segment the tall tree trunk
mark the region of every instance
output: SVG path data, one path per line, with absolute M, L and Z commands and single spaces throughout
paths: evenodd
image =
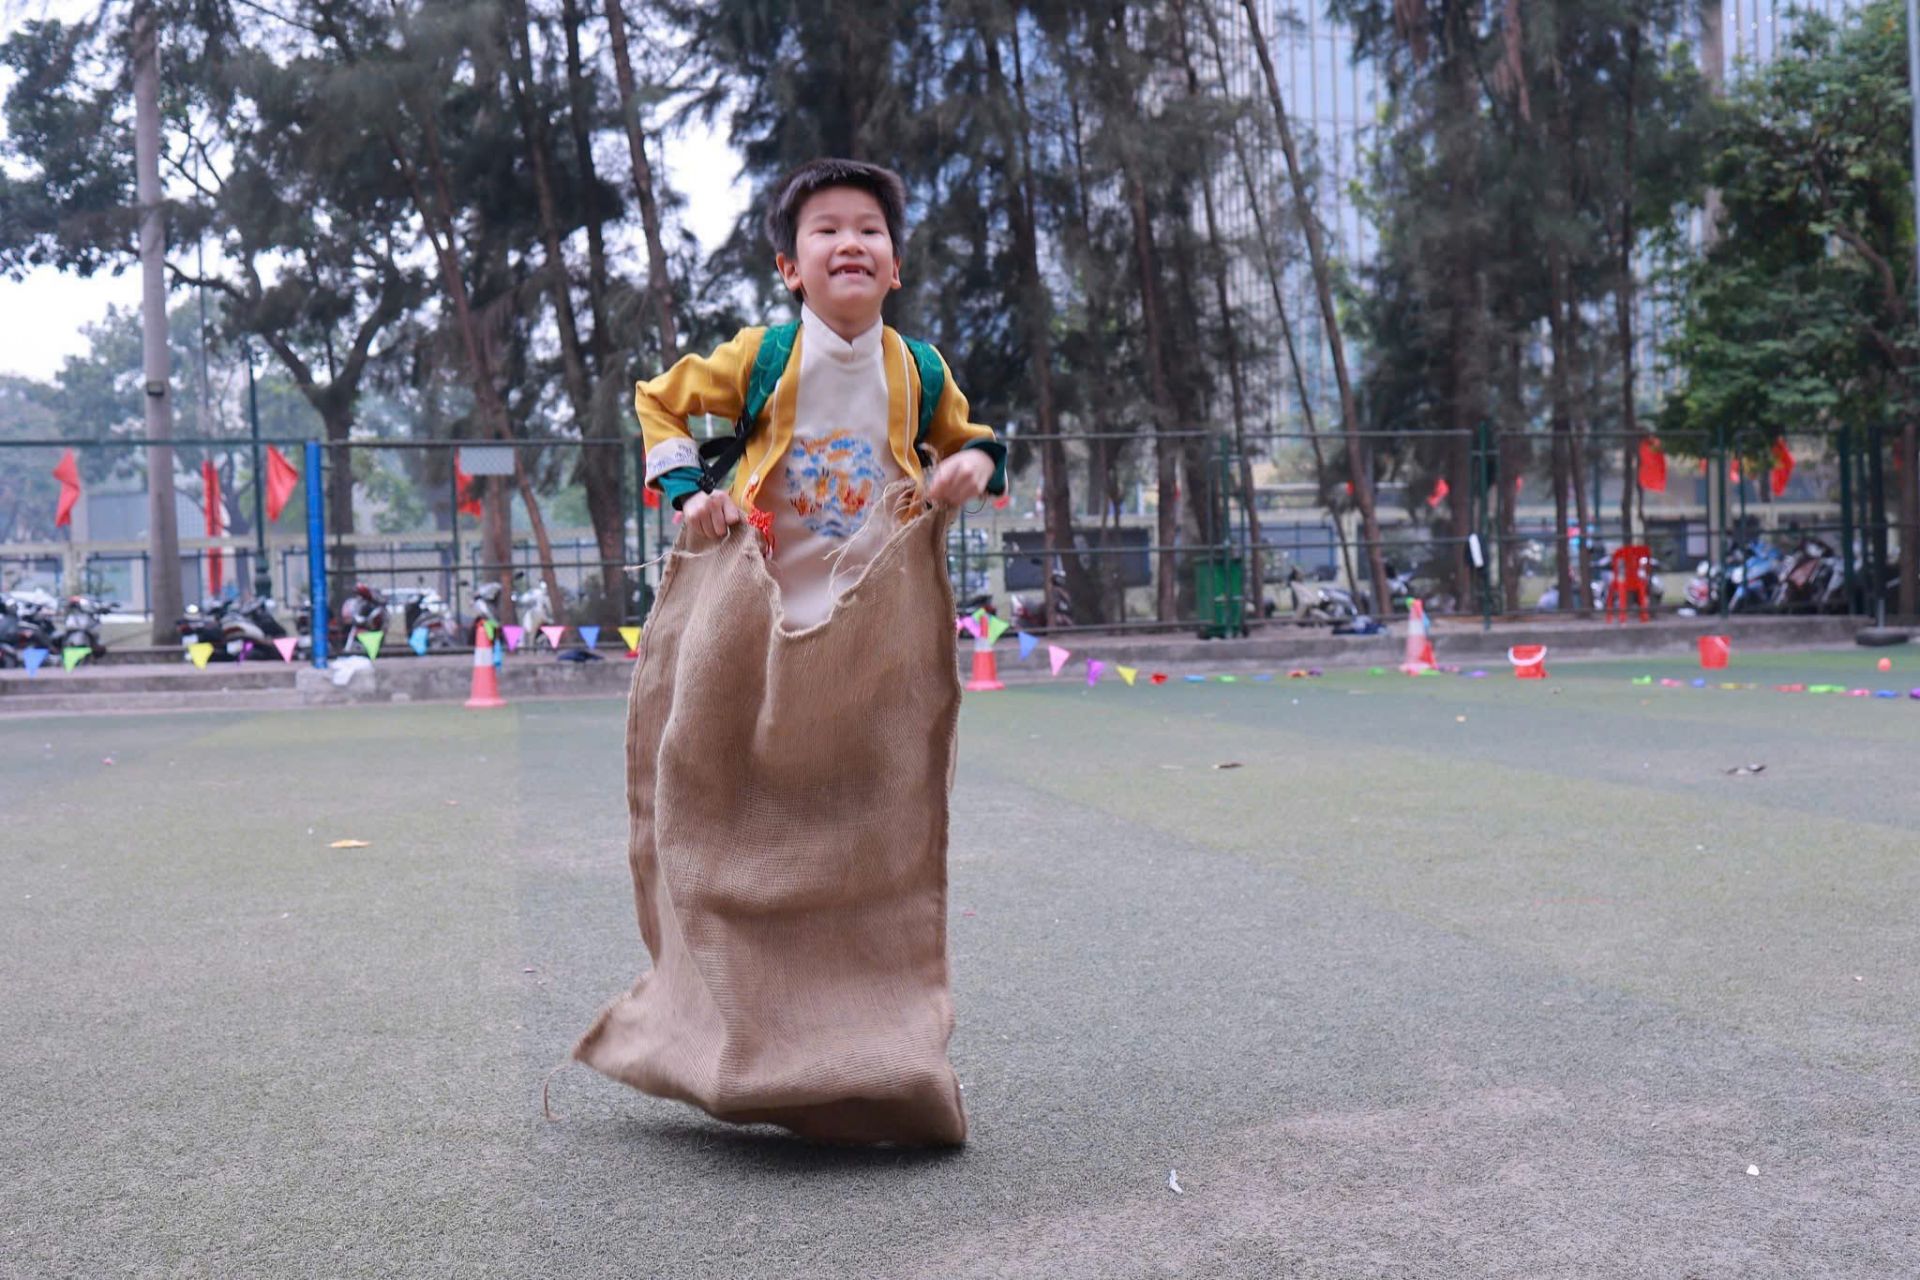
M 592 149 L 594 83 L 586 74 L 582 60 L 580 32 L 585 17 L 576 0 L 562 0 L 562 19 L 565 42 L 569 108 L 568 121 L 579 176 L 580 198 L 588 244 L 588 300 L 594 329 L 585 346 L 598 375 L 605 373 L 604 362 L 613 345 L 606 304 L 609 283 L 599 182 Z
M 1178 471 L 1180 456 L 1179 442 L 1171 435 L 1180 426 L 1165 361 L 1165 341 L 1157 288 L 1158 266 L 1144 187 L 1135 164 L 1125 162 L 1123 175 L 1131 217 L 1153 409 L 1156 460 L 1157 508 L 1156 539 L 1159 547 L 1156 610 L 1160 622 L 1172 622 L 1177 618 L 1179 577 L 1176 550 L 1180 517 Z
M 1202 193 L 1210 273 L 1219 325 L 1219 340 L 1228 372 L 1239 486 L 1250 547 L 1246 568 L 1247 586 L 1256 616 L 1260 616 L 1264 587 L 1263 561 L 1252 463 L 1247 442 L 1248 403 L 1237 332 L 1234 322 L 1227 277 L 1227 255 L 1220 231 L 1211 182 L 1205 175 L 1198 183 Z M 1176 42 L 1185 73 L 1188 95 L 1195 100 L 1202 98 L 1202 88 L 1187 39 L 1187 21 L 1184 0 L 1174 0 Z M 1211 156 L 1202 160 L 1203 174 L 1211 175 Z
M 177 621 L 183 610 L 172 451 L 172 408 L 166 303 L 163 192 L 159 176 L 160 123 L 157 19 L 150 0 L 141 0 L 133 14 L 134 87 L 136 106 L 136 198 L 140 208 L 139 249 L 142 271 L 142 338 L 148 508 L 149 559 L 147 605 L 151 615 L 150 640 L 158 647 L 177 643 Z
M 1618 253 L 1619 278 L 1616 290 L 1616 315 L 1621 366 L 1622 493 L 1621 498 L 1621 545 L 1635 544 L 1633 506 L 1638 488 L 1638 428 L 1635 383 L 1634 265 L 1637 104 L 1637 79 L 1641 34 L 1637 22 L 1625 33 L 1626 63 L 1625 86 L 1626 106 L 1623 134 L 1622 191 Z
M 1557 550 L 1558 609 L 1569 612 L 1574 606 L 1575 576 L 1568 533 L 1568 486 L 1571 467 L 1571 414 L 1569 376 L 1570 349 L 1566 313 L 1569 308 L 1567 274 L 1560 249 L 1551 250 L 1550 270 L 1551 282 L 1550 320 L 1553 361 L 1550 376 L 1550 386 L 1553 445 L 1552 460 L 1556 523 L 1554 539 Z
M 1516 323 L 1509 331 L 1507 345 L 1508 411 L 1497 449 L 1498 505 L 1498 533 L 1501 582 L 1506 613 L 1519 612 L 1522 577 L 1520 548 L 1517 542 L 1517 512 L 1524 459 L 1522 434 L 1525 430 L 1527 418 L 1524 396 L 1524 349 L 1522 343 L 1522 326 Z
M 1900 579 L 1898 602 L 1900 616 L 1910 621 L 1920 618 L 1920 427 L 1910 415 L 1898 436 L 1900 453 L 1897 472 L 1901 526 Z
M 1035 405 L 1035 423 L 1041 438 L 1045 524 L 1048 542 L 1061 560 L 1071 598 L 1084 602 L 1082 621 L 1096 621 L 1098 594 L 1075 544 L 1069 468 L 1055 405 L 1051 343 L 1053 304 L 1038 264 L 1038 235 L 1030 158 L 1030 121 L 1025 94 L 1024 65 L 1016 17 L 1009 34 L 1014 74 L 1011 95 L 1003 68 L 997 32 L 982 32 L 989 82 L 994 97 L 1014 110 L 1000 113 L 1002 142 L 1008 168 L 1001 181 L 1012 230 Z M 1050 562 L 1042 568 L 1044 616 L 1049 627 L 1059 625 Z
M 678 360 L 678 342 L 673 299 L 651 166 L 646 155 L 639 98 L 632 66 L 622 0 L 604 0 L 623 119 L 649 260 L 648 279 L 658 332 L 662 368 Z
M 1593 551 L 1597 543 L 1595 523 L 1598 514 L 1592 509 L 1586 480 L 1591 464 L 1589 405 L 1597 393 L 1597 387 L 1587 387 L 1576 393 L 1572 386 L 1584 368 L 1584 350 L 1578 304 L 1568 290 L 1567 305 L 1567 344 L 1570 360 L 1568 372 L 1571 431 L 1571 454 L 1570 475 L 1580 547 L 1575 566 L 1577 591 L 1574 608 L 1582 615 L 1591 613 L 1593 603 L 1590 586 Z
M 1330 267 L 1291 129 L 1281 89 L 1261 25 L 1255 0 L 1243 0 L 1251 37 L 1265 77 L 1311 263 L 1322 319 L 1339 389 L 1343 429 L 1347 439 L 1354 498 L 1360 512 L 1374 599 L 1381 609 L 1386 606 L 1387 592 L 1369 456 L 1362 437 L 1338 319 L 1333 302 Z

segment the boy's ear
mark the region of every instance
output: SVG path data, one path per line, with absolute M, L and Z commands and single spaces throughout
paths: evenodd
M 790 292 L 798 293 L 802 287 L 798 263 L 784 254 L 776 251 L 775 262 L 784 284 Z
M 892 255 L 891 277 L 888 290 L 896 290 L 902 287 L 902 282 L 900 272 L 901 260 L 897 249 Z

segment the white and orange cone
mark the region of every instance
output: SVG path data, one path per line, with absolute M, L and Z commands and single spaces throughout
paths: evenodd
M 1404 660 L 1400 668 L 1401 672 L 1411 675 L 1419 675 L 1437 669 L 1431 640 L 1430 627 L 1421 601 L 1416 598 L 1409 598 L 1409 617 Z
M 499 708 L 507 705 L 500 693 L 498 677 L 493 658 L 494 654 L 492 642 L 487 636 L 484 622 L 475 627 L 474 658 L 469 698 L 464 705 L 469 708 Z

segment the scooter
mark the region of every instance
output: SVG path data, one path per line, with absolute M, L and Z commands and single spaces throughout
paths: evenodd
M 1334 569 L 1329 565 L 1317 570 L 1313 580 L 1306 578 L 1298 564 L 1290 566 L 1286 581 L 1292 613 L 1297 620 L 1309 623 L 1338 624 L 1351 621 L 1366 612 L 1352 593 L 1332 580 Z
M 403 625 L 409 638 L 424 627 L 429 648 L 451 648 L 461 644 L 461 630 L 440 594 L 430 588 L 397 590 L 389 595 L 390 603 L 397 602 L 401 605 Z
M 385 633 L 388 623 L 388 602 L 382 593 L 364 583 L 357 583 L 341 605 L 340 620 L 343 631 L 339 652 L 348 653 L 360 632 Z
M 117 603 L 86 596 L 76 595 L 67 599 L 63 620 L 54 632 L 55 648 L 62 651 L 71 648 L 87 648 L 93 657 L 98 658 L 107 652 L 100 638 L 102 616 L 118 607 Z

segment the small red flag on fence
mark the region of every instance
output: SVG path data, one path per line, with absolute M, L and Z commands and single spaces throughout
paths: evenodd
M 1653 492 L 1665 492 L 1667 484 L 1667 464 L 1665 456 L 1656 437 L 1648 435 L 1641 438 L 1638 447 L 1639 457 L 1640 485 L 1645 490 Z
M 275 447 L 269 445 L 267 452 L 266 502 L 269 521 L 277 521 L 287 502 L 296 490 L 299 482 L 299 473 Z
M 55 521 L 56 527 L 71 524 L 71 512 L 82 492 L 74 451 L 70 447 L 64 453 L 52 472 L 53 477 L 61 483 L 61 490 Z
M 661 498 L 659 490 L 651 485 L 643 485 L 643 502 L 646 509 L 658 509 L 661 504 Z
M 1430 494 L 1426 500 L 1426 504 L 1431 508 L 1435 508 L 1450 495 L 1450 486 L 1445 477 L 1440 477 L 1436 481 Z
M 202 463 L 204 521 L 206 535 L 210 538 L 220 537 L 224 532 L 224 525 L 219 475 L 210 458 Z M 214 548 L 208 552 L 208 581 L 209 595 L 219 597 L 224 585 L 224 555 L 220 549 Z
M 1776 439 L 1771 446 L 1774 465 L 1770 473 L 1772 495 L 1777 498 L 1782 496 L 1787 487 L 1794 469 L 1795 460 L 1793 455 L 1783 439 Z
M 477 518 L 483 517 L 483 506 L 476 492 L 476 483 L 475 478 L 465 473 L 456 458 L 454 465 L 457 492 L 458 496 L 457 512 Z

